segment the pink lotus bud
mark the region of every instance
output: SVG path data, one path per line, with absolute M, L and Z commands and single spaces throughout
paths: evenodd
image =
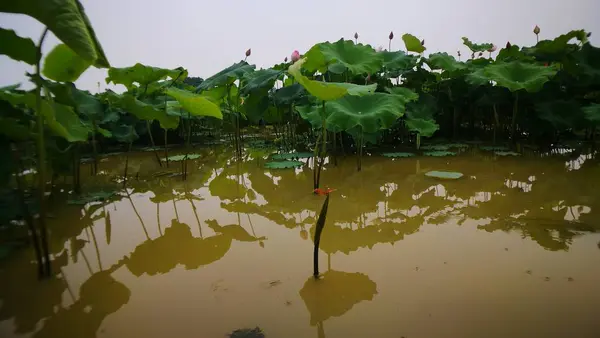
M 248 57 L 251 55 L 251 49 L 248 49 L 245 54 L 247 58 Z
M 507 42 L 506 47 L 506 49 L 510 49 L 512 46 L 510 42 Z
M 389 39 L 392 40 L 394 37 L 393 31 L 391 31 L 389 35 Z
M 300 53 L 296 50 L 295 49 L 291 56 L 291 61 L 294 62 L 298 61 L 300 58 Z
M 424 46 L 425 42 L 424 38 L 421 42 L 421 45 Z
M 354 38 L 357 39 L 358 39 L 359 36 L 357 32 L 354 34 Z
M 457 51 L 457 55 L 460 57 L 461 56 L 461 52 L 459 51 Z
M 539 27 L 536 25 L 534 28 L 533 33 L 534 31 L 534 34 L 538 35 L 540 32 L 541 31 Z
M 284 62 L 286 62 L 287 64 L 288 59 L 289 58 L 285 57 Z
M 492 43 L 492 48 L 491 46 L 488 50 L 488 52 L 492 53 L 496 51 L 497 50 L 497 46 L 493 44 Z

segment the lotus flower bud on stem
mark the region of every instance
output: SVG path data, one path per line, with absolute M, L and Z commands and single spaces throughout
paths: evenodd
M 288 59 L 289 58 L 285 57 L 284 62 L 287 63 Z
M 540 30 L 539 26 L 536 25 L 533 30 L 533 31 L 536 36 L 536 39 L 538 43 L 539 41 L 539 34 L 541 30 Z
M 299 60 L 300 58 L 300 53 L 296 50 L 295 49 L 291 56 L 291 60 L 293 63 Z
M 421 42 L 421 45 L 424 46 L 425 42 L 424 38 Z
M 506 47 L 506 49 L 510 49 L 512 46 L 510 42 L 507 42 Z
M 357 32 L 355 32 L 354 37 L 356 45 L 357 43 L 357 41 L 359 36 Z
M 391 51 L 391 43 L 394 37 L 393 31 L 391 31 L 389 35 L 389 46 L 388 51 L 392 52 Z
M 245 61 L 251 54 L 251 48 L 249 48 L 245 53 L 246 59 L 245 57 Z
M 491 58 L 491 54 L 497 50 L 497 46 L 495 44 L 491 44 L 493 45 L 488 49 L 489 55 L 490 59 Z
M 394 38 L 394 34 L 392 30 L 389 35 L 389 40 L 392 40 Z
M 457 51 L 457 54 L 460 62 L 461 52 L 459 51 Z

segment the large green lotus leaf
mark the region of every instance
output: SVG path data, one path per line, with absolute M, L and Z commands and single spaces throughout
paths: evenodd
M 404 41 L 407 51 L 411 52 L 422 53 L 427 49 L 422 45 L 420 40 L 416 37 L 412 35 L 407 33 L 402 36 L 402 40 Z
M 346 67 L 352 74 L 368 74 L 373 73 L 381 69 L 383 62 L 383 56 L 375 51 L 370 45 L 356 44 L 349 40 L 341 39 L 335 43 L 325 42 L 314 45 L 304 56 L 307 60 L 302 67 L 312 72 L 319 71 L 324 71 L 330 65 L 335 65 L 333 73 L 342 73 Z
M 452 56 L 446 53 L 435 53 L 428 56 L 430 57 L 424 61 L 429 65 L 429 67 L 433 70 L 439 69 L 453 73 L 454 72 L 466 69 L 468 67 L 463 63 L 458 61 Z
M 35 65 L 37 50 L 35 44 L 31 39 L 18 36 L 13 30 L 11 30 L 0 28 L 0 54 L 5 55 L 17 61 L 22 61 L 30 65 Z
M 275 91 L 272 98 L 276 104 L 281 105 L 288 105 L 293 103 L 301 99 L 307 95 L 307 93 L 303 86 L 298 83 L 288 86 L 284 87 Z
M 600 104 L 592 104 L 588 106 L 587 106 L 582 109 L 587 120 L 596 123 L 600 123 Z
M 560 61 L 565 55 L 578 49 L 577 45 L 568 43 L 572 40 L 576 39 L 583 43 L 587 42 L 587 33 L 583 30 L 574 30 L 562 35 L 561 35 L 553 40 L 543 40 L 538 42 L 534 47 L 528 48 L 523 48 L 523 52 L 528 55 L 532 56 L 541 61 Z
M 172 87 L 166 91 L 166 94 L 174 98 L 180 103 L 181 107 L 194 116 L 210 116 L 220 119 L 224 118 L 219 106 L 203 96 L 180 89 Z
M 303 64 L 307 59 L 303 58 L 294 63 L 288 70 L 289 74 L 293 76 L 310 94 L 322 100 L 327 101 L 339 99 L 347 94 L 354 95 L 363 95 L 371 93 L 376 89 L 376 85 L 363 86 L 349 83 L 328 83 L 320 81 L 310 80 L 306 76 L 302 75 L 300 70 Z
M 381 129 L 375 132 L 370 133 L 364 132 L 360 126 L 355 127 L 345 131 L 354 139 L 355 143 L 358 143 L 359 138 L 361 138 L 364 145 L 371 144 L 378 144 L 382 137 Z
M 512 92 L 524 89 L 529 92 L 536 92 L 542 89 L 543 85 L 558 72 L 554 67 L 548 67 L 525 63 L 518 61 L 512 61 L 514 62 L 494 64 L 487 66 L 484 71 L 484 75 L 493 81 L 496 81 L 497 85 L 507 88 Z
M 439 125 L 432 119 L 408 118 L 407 118 L 405 123 L 408 129 L 415 132 L 419 133 L 422 137 L 430 137 L 439 129 Z
M 491 81 L 489 77 L 487 76 L 485 72 L 485 68 L 477 68 L 473 69 L 472 67 L 472 70 L 466 77 L 466 82 L 476 87 L 488 85 L 490 85 Z
M 437 102 L 435 98 L 430 94 L 424 93 L 419 96 L 418 101 L 408 103 L 406 107 L 406 114 L 408 118 L 433 119 L 437 109 Z
M 117 121 L 119 117 L 118 114 L 105 114 L 104 106 L 100 100 L 88 92 L 77 89 L 73 83 L 58 83 L 47 81 L 46 85 L 54 96 L 55 102 L 75 108 L 76 112 L 90 120 L 96 121 L 99 124 Z
M 401 73 L 411 70 L 416 66 L 417 62 L 417 57 L 413 55 L 410 55 L 402 51 L 390 52 L 386 51 L 378 53 L 383 55 L 383 65 L 386 71 L 390 72 Z
M 32 135 L 30 129 L 25 125 L 21 124 L 19 120 L 15 118 L 5 117 L 0 117 L 0 135 L 6 136 L 9 140 L 24 141 L 29 139 Z
M 187 71 L 181 67 L 173 69 L 167 69 L 147 66 L 137 62 L 134 66 L 122 68 L 110 68 L 108 71 L 108 76 L 105 81 L 108 83 L 123 84 L 128 88 L 132 88 L 134 83 L 138 83 L 140 87 L 144 87 L 150 85 L 151 83 L 166 79 L 168 77 L 174 79 L 178 77 L 181 81 L 187 77 Z
M 101 67 L 105 68 L 110 66 L 108 61 L 97 38 L 88 18 L 84 11 L 83 7 L 78 0 L 20 0 L 16 1 L 0 1 L 0 12 L 19 14 L 24 14 L 33 17 L 46 26 L 59 39 L 67 45 L 81 57 L 89 62 L 93 62 L 96 67 Z
M 175 129 L 179 124 L 179 118 L 175 116 L 171 116 L 166 113 L 166 111 L 158 109 L 137 99 L 133 96 L 129 94 L 118 95 L 118 94 L 111 92 L 106 92 L 106 98 L 111 105 L 121 109 L 134 115 L 139 119 L 149 121 L 157 120 L 163 129 Z
M 585 121 L 583 115 L 580 105 L 575 101 L 555 100 L 556 101 L 543 102 L 536 105 L 536 109 L 539 117 L 549 122 L 557 129 L 566 129 L 570 128 L 581 127 L 585 125 Z
M 531 56 L 529 56 L 522 51 L 518 45 L 512 45 L 508 48 L 504 48 L 500 50 L 496 59 L 498 61 L 508 62 L 513 61 L 520 61 L 533 62 L 535 59 Z
M 138 139 L 139 137 L 134 127 L 129 125 L 121 124 L 112 129 L 111 131 L 113 138 L 122 143 L 129 143 L 134 141 Z
M 257 123 L 266 116 L 265 114 L 269 108 L 270 104 L 267 88 L 264 89 L 255 91 L 250 95 L 244 99 L 243 105 L 241 107 L 242 112 L 251 122 Z
M 41 111 L 39 113 L 43 116 L 44 120 L 52 132 L 56 135 L 61 137 L 70 142 L 76 142 L 87 141 L 90 130 L 82 122 L 72 108 L 58 103 L 45 100 L 41 100 Z M 0 99 L 8 102 L 15 107 L 25 106 L 33 110 L 37 110 L 36 99 L 36 95 L 30 92 L 25 94 L 0 91 Z
M 492 43 L 488 43 L 476 44 L 472 42 L 466 37 L 462 37 L 463 43 L 466 46 L 474 53 L 488 51 L 493 45 Z
M 595 84 L 600 83 L 600 48 L 594 47 L 587 43 L 582 46 L 581 50 L 576 53 L 577 65 L 582 76 L 588 79 Z
M 42 72 L 44 76 L 55 81 L 62 82 L 75 82 L 79 77 L 91 64 L 90 62 L 82 58 L 68 47 L 66 44 L 60 44 L 55 46 L 51 52 L 46 55 Z
M 273 88 L 275 81 L 283 75 L 283 71 L 279 70 L 269 69 L 263 69 L 253 72 L 249 72 L 244 75 L 245 84 L 240 91 L 242 95 L 246 95 L 256 90 L 263 89 L 269 89 Z
M 196 89 L 198 91 L 202 91 L 213 87 L 222 86 L 226 86 L 231 84 L 237 80 L 243 78 L 245 74 L 249 73 L 254 71 L 255 67 L 254 65 L 250 65 L 244 61 L 239 61 L 241 62 L 232 65 L 222 70 L 216 74 L 204 80 Z
M 387 88 L 387 90 L 390 94 L 395 95 L 399 99 L 406 104 L 412 101 L 415 101 L 419 99 L 419 94 L 408 88 L 404 87 L 393 87 L 391 88 Z
M 404 103 L 394 95 L 379 93 L 375 93 L 371 95 L 359 97 L 355 96 L 347 96 L 337 100 L 326 103 L 326 110 L 329 115 L 327 119 L 327 125 L 332 124 L 337 126 L 342 130 L 346 131 L 355 127 L 359 127 L 363 132 L 370 133 L 376 132 L 381 129 L 387 129 L 399 118 L 403 116 L 404 110 Z

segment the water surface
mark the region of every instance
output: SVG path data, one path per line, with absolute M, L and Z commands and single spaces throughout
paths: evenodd
M 188 180 L 156 174 L 159 169 L 151 152 L 132 156 L 130 172 L 139 174 L 129 182 L 128 190 L 104 202 L 64 206 L 56 200 L 50 221 L 55 278 L 38 283 L 32 253 L 26 249 L 0 264 L 0 336 L 65 338 L 96 337 L 222 337 L 238 328 L 262 327 L 268 337 L 600 337 L 600 233 L 600 164 L 591 155 L 498 157 L 472 149 L 456 157 L 391 159 L 378 156 L 364 158 L 362 172 L 356 171 L 354 158 L 341 159 L 336 167 L 328 165 L 321 178 L 324 186 L 334 188 L 321 244 L 320 263 L 323 280 L 312 280 L 313 225 L 325 197 L 312 195 L 312 172 L 309 165 L 297 170 L 264 170 L 264 159 L 248 157 L 242 162 L 232 161 L 227 151 L 215 148 L 203 150 L 201 159 L 191 161 Z M 112 156 L 101 163 L 101 176 L 85 179 L 85 190 L 103 189 L 123 171 L 123 156 Z M 464 173 L 461 179 L 450 181 L 425 177 L 429 170 L 449 170 Z M 177 172 L 180 165 L 173 163 L 168 171 Z

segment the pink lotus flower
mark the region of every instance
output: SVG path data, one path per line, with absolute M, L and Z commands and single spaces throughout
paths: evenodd
M 291 56 L 292 63 L 293 62 L 295 62 L 299 60 L 300 58 L 300 53 L 296 50 L 295 49 Z
M 492 44 L 492 48 L 491 46 L 488 50 L 488 52 L 492 53 L 496 51 L 497 50 L 497 46 L 494 44 Z

